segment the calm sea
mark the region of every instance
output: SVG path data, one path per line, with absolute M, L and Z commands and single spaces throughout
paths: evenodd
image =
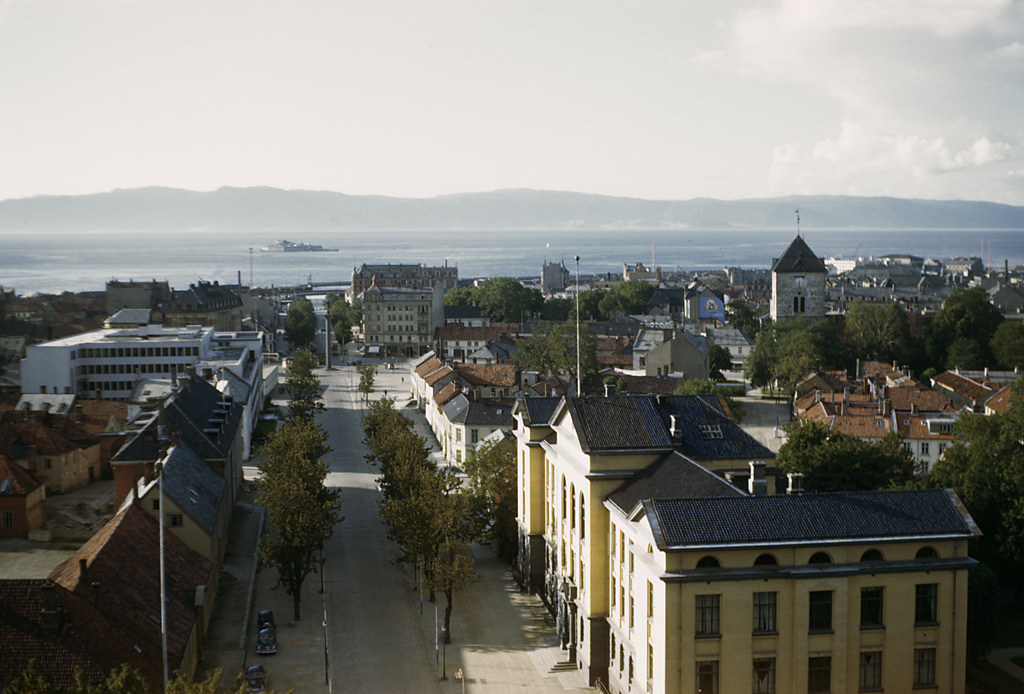
M 335 232 L 307 233 L 290 241 L 319 244 L 339 251 L 316 253 L 266 253 L 258 249 L 278 239 L 249 232 L 183 232 L 175 235 L 108 233 L 0 233 L 0 285 L 18 293 L 102 290 L 107 279 L 165 280 L 178 289 L 200 279 L 228 283 L 252 280 L 258 286 L 289 286 L 303 283 L 347 281 L 354 267 L 364 263 L 457 264 L 460 277 L 511 276 L 539 276 L 543 262 L 564 260 L 571 272 L 575 270 L 574 256 L 580 255 L 580 273 L 621 272 L 623 263 L 652 262 L 668 270 L 720 269 L 726 266 L 765 268 L 784 250 L 794 235 L 792 231 L 715 230 L 659 231 L 600 231 L 424 232 Z M 844 257 L 905 253 L 940 259 L 959 256 L 977 256 L 997 266 L 1024 264 L 1024 231 L 987 230 L 810 230 L 803 230 L 804 238 L 818 255 Z

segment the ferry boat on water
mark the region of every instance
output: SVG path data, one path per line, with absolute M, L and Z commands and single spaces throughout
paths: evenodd
M 297 243 L 285 240 L 281 240 L 274 243 L 262 247 L 261 251 L 268 252 L 335 252 L 339 249 L 331 248 L 325 248 L 319 244 Z

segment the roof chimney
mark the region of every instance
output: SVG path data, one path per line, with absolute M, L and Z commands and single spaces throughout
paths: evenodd
M 41 586 L 42 600 L 43 605 L 41 611 L 40 621 L 43 632 L 47 634 L 55 634 L 59 633 L 62 623 L 62 609 L 58 603 L 55 588 L 55 584 L 51 581 L 47 581 Z
M 749 465 L 750 469 L 750 475 L 748 481 L 748 492 L 752 495 L 758 496 L 767 494 L 767 481 L 765 477 L 766 462 L 762 461 L 750 461 Z
M 612 388 L 612 384 L 608 383 L 604 383 L 604 395 L 605 397 L 609 397 L 610 393 L 610 389 Z
M 787 494 L 799 494 L 803 492 L 803 473 L 787 473 L 788 483 Z
M 80 576 L 84 579 L 87 574 L 87 560 L 84 558 L 80 558 L 79 561 Z
M 670 414 L 670 434 L 673 440 L 677 439 L 681 436 L 682 432 L 679 420 L 680 416 L 676 414 Z

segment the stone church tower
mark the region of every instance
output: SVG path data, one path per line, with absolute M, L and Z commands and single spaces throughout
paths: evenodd
M 775 260 L 772 267 L 772 294 L 770 314 L 772 320 L 777 322 L 800 316 L 812 322 L 825 317 L 825 288 L 828 271 L 822 260 L 813 253 L 801 236 L 797 235 L 780 258 Z

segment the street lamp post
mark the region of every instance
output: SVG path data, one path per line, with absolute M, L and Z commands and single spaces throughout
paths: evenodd
M 441 681 L 447 681 L 446 670 L 446 653 L 447 631 L 447 627 L 442 627 L 441 633 L 442 649 L 442 676 Z

